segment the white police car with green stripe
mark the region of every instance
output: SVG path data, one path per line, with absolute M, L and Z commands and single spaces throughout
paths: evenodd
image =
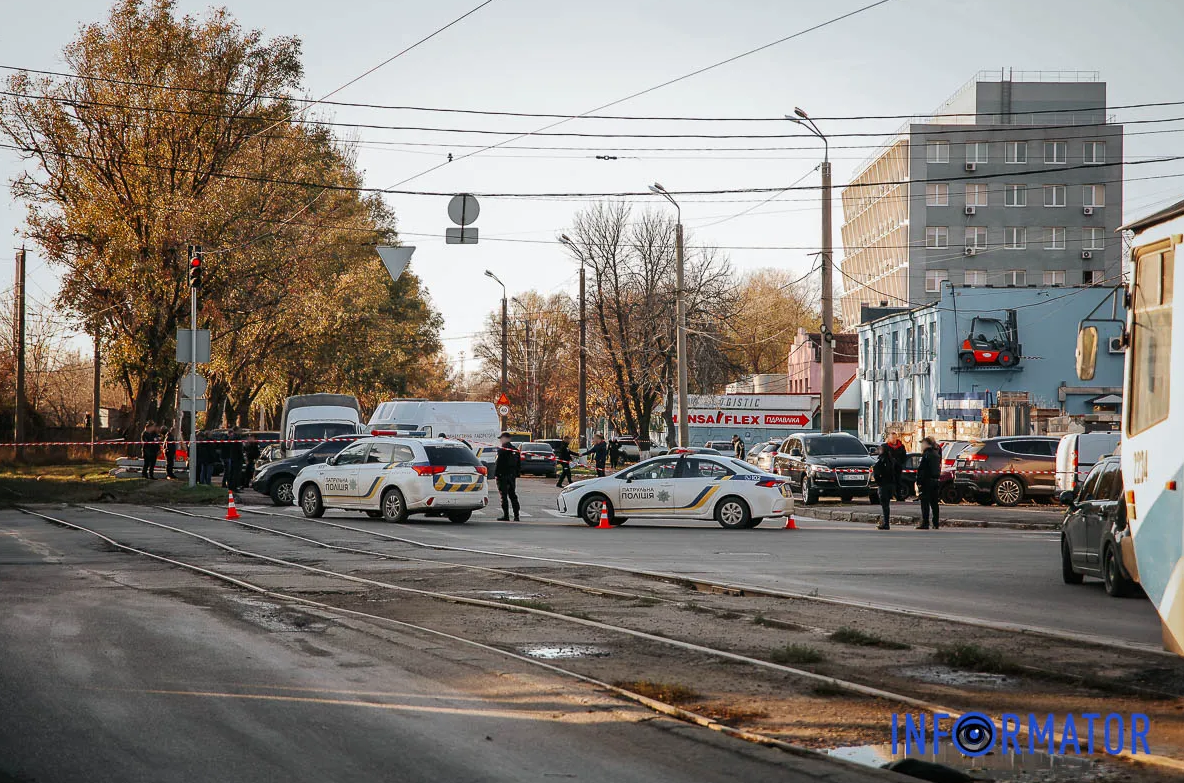
M 378 433 L 373 437 L 359 440 L 323 463 L 303 468 L 293 481 L 294 496 L 306 517 L 320 517 L 329 508 L 363 511 L 372 517 L 400 523 L 413 514 L 443 516 L 456 523 L 466 522 L 474 512 L 488 504 L 487 469 L 464 444 L 454 440 L 393 437 Z
M 730 457 L 701 454 L 673 454 L 648 460 L 611 476 L 580 481 L 570 485 L 557 498 L 557 510 L 564 515 L 578 517 L 591 527 L 598 524 L 602 508 L 607 508 L 610 524 L 618 525 L 633 517 L 714 519 L 725 529 L 755 528 L 765 517 L 783 517 L 794 513 L 793 495 L 782 478 L 766 473 L 745 462 Z

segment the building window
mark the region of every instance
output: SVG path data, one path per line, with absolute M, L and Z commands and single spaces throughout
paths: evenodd
M 926 157 L 927 163 L 949 163 L 949 143 L 945 141 L 928 141 L 926 147 Z
M 926 248 L 948 248 L 948 227 L 942 226 L 930 226 L 926 228 Z
M 1010 141 L 1005 143 L 1005 163 L 1012 164 L 1022 164 L 1027 162 L 1027 145 L 1025 141 Z
M 1104 229 L 1099 227 L 1086 227 L 1082 229 L 1082 250 L 1104 250 Z
M 915 358 L 913 344 L 913 331 L 912 327 L 906 327 L 904 347 L 906 360 L 912 362 Z
M 1065 249 L 1066 243 L 1066 229 L 1063 227 L 1046 227 L 1044 231 L 1044 249 L 1049 250 L 1061 250 Z
M 968 247 L 973 247 L 977 249 L 982 249 L 987 247 L 987 231 L 986 227 L 978 226 L 972 226 L 965 229 L 965 245 Z
M 890 354 L 890 362 L 894 365 L 900 362 L 899 347 L 899 333 L 895 331 L 891 333 Z
M 964 285 L 974 287 L 986 286 L 986 271 L 979 269 L 966 269 L 964 275 Z
M 1007 249 L 1026 249 L 1027 241 L 1027 231 L 1026 227 L 1006 227 L 1004 230 L 1004 247 Z
M 988 162 L 988 142 L 967 142 L 965 146 L 966 150 L 966 163 L 984 164 Z
M 941 289 L 941 285 L 948 280 L 948 270 L 931 270 L 926 270 L 925 287 L 926 293 L 939 293 Z
M 1083 145 L 1083 164 L 1105 164 L 1105 142 L 1097 141 L 1086 141 Z
M 1046 286 L 1064 286 L 1066 278 L 1066 272 L 1063 270 L 1047 270 L 1043 272 L 1043 284 Z
M 1105 186 L 1100 184 L 1094 185 L 1085 185 L 1083 188 L 1083 205 L 1086 207 L 1105 207 Z
M 926 206 L 948 206 L 948 194 L 949 186 L 945 183 L 928 183 L 926 186 Z
M 1174 250 L 1161 247 L 1155 252 L 1136 253 L 1132 291 L 1132 320 L 1131 343 L 1127 359 L 1129 386 L 1127 397 L 1127 435 L 1135 435 L 1168 418 L 1169 411 L 1172 346 L 1174 283 Z
M 988 206 L 988 186 L 984 183 L 970 183 L 965 186 L 965 202 L 967 206 L 985 207 Z
M 1027 187 L 1022 184 L 1008 184 L 1004 186 L 1004 205 L 1007 207 L 1027 207 Z
M 1102 270 L 1083 270 L 1082 281 L 1084 285 L 1101 285 L 1104 279 Z
M 1003 274 L 1004 285 L 1011 286 L 1022 287 L 1026 286 L 1026 270 L 1006 270 Z
M 1045 164 L 1063 164 L 1067 163 L 1067 142 L 1061 141 L 1045 141 Z
M 1044 197 L 1044 207 L 1066 207 L 1066 186 L 1062 185 L 1046 185 L 1043 187 Z

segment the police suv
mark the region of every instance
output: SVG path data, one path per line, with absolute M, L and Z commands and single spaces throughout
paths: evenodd
M 369 516 L 402 523 L 412 514 L 446 517 L 454 523 L 465 523 L 474 512 L 488 505 L 487 469 L 466 445 L 454 440 L 398 437 L 376 432 L 375 436 L 356 442 L 322 463 L 303 468 L 293 482 L 294 493 L 305 517 L 321 517 L 327 508 L 363 511 Z

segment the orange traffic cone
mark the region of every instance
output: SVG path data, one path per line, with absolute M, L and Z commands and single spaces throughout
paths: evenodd
M 237 510 L 234 498 L 233 492 L 229 490 L 229 496 L 227 513 L 225 519 L 228 520 L 236 520 L 240 518 L 240 516 Z
M 597 529 L 607 529 L 611 528 L 607 507 L 607 503 L 602 504 L 599 522 Z
M 798 529 L 795 522 L 794 516 L 792 513 L 787 516 L 787 520 L 785 525 L 783 529 L 790 530 L 794 530 Z

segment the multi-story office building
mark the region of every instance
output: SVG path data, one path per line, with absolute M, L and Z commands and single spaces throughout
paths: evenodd
M 1107 121 L 1105 85 L 1095 72 L 981 73 L 928 117 L 907 123 L 896 138 L 875 152 L 843 191 L 842 317 L 847 325 L 859 324 L 861 304 L 913 307 L 937 300 L 944 285 L 1033 287 L 1117 283 L 1121 271 L 1121 240 L 1114 232 L 1121 225 L 1123 126 Z

